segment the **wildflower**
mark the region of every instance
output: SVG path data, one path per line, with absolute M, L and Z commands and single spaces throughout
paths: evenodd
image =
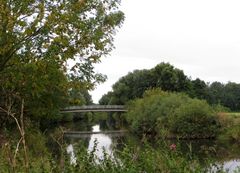
M 176 148 L 176 144 L 171 144 L 170 146 L 170 150 L 174 150 L 175 152 Z

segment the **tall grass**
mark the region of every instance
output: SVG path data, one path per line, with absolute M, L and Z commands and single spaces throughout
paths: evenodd
M 48 154 L 38 157 L 33 154 L 29 154 L 30 162 L 30 166 L 27 172 L 36 173 L 106 173 L 174 173 L 202 173 L 212 170 L 205 164 L 201 164 L 199 160 L 192 155 L 185 155 L 180 152 L 178 143 L 170 145 L 162 142 L 157 147 L 153 147 L 147 143 L 143 143 L 142 146 L 137 146 L 125 145 L 122 150 L 114 150 L 113 156 L 111 156 L 105 152 L 104 154 L 104 158 L 100 159 L 96 156 L 97 144 L 95 142 L 94 149 L 90 152 L 82 145 L 75 147 L 75 162 L 71 162 L 71 157 L 64 149 L 58 158 L 54 157 L 54 155 Z M 0 153 L 1 158 L 0 163 L 1 173 L 26 173 L 22 159 L 21 161 L 22 152 L 20 150 L 15 167 L 11 166 L 10 159 L 11 151 L 9 147 L 4 146 Z M 217 170 L 224 172 L 221 167 Z

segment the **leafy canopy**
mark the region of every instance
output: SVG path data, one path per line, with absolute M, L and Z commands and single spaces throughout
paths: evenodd
M 25 100 L 25 104 L 28 114 L 37 115 L 52 115 L 67 102 L 67 98 L 74 92 L 77 93 L 81 92 L 86 93 L 86 90 L 93 88 L 96 82 L 104 81 L 105 77 L 94 72 L 93 64 L 100 62 L 101 57 L 110 53 L 113 48 L 113 38 L 118 27 L 120 27 L 124 19 L 123 13 L 118 8 L 121 0 L 20 0 L 0 0 L 0 101 L 0 107 L 5 109 L 10 108 L 16 113 L 19 108 L 20 100 Z M 68 65 L 70 60 L 73 62 L 71 66 Z M 74 98 L 69 100 L 75 102 Z
M 85 80 L 89 80 L 93 77 L 92 70 L 92 63 L 99 62 L 101 56 L 108 54 L 113 49 L 113 36 L 115 33 L 117 26 L 120 26 L 123 20 L 124 16 L 122 12 L 118 10 L 119 0 L 41 0 L 43 1 L 35 0 L 1 0 L 0 7 L 0 71 L 2 71 L 8 67 L 13 65 L 19 61 L 27 63 L 41 59 L 57 62 L 62 68 L 66 68 L 65 64 L 68 59 L 78 59 L 78 62 L 71 68 L 72 74 Z

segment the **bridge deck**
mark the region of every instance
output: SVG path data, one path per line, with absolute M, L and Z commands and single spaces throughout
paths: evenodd
M 126 106 L 120 105 L 88 105 L 86 106 L 71 106 L 61 110 L 61 113 L 72 113 L 76 112 L 77 114 L 77 112 L 81 113 L 86 112 L 125 112 L 128 110 L 124 107 Z

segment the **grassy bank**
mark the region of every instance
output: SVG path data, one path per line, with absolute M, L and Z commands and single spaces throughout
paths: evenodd
M 78 146 L 75 151 L 75 159 L 71 161 L 70 155 L 64 150 L 65 146 L 64 145 L 59 148 L 59 156 L 57 157 L 49 153 L 41 154 L 42 150 L 35 154 L 32 149 L 28 154 L 29 164 L 27 168 L 23 158 L 23 151 L 20 149 L 13 163 L 14 155 L 14 147 L 7 145 L 3 146 L 0 153 L 1 160 L 0 161 L 1 173 L 7 173 L 11 172 L 16 173 L 26 173 L 24 172 L 38 173 L 93 173 L 154 173 L 202 173 L 213 169 L 208 161 L 203 165 L 199 160 L 192 155 L 185 155 L 179 150 L 180 146 L 177 144 L 172 144 L 170 145 L 163 142 L 157 144 L 162 147 L 154 148 L 147 143 L 143 143 L 142 145 L 137 147 L 135 146 L 127 145 L 121 150 L 116 150 L 111 156 L 106 153 L 104 155 L 104 159 L 100 160 L 97 160 L 96 149 L 97 141 L 92 152 L 88 152 L 86 148 L 81 145 Z M 222 168 L 213 168 L 223 172 L 224 172 Z

